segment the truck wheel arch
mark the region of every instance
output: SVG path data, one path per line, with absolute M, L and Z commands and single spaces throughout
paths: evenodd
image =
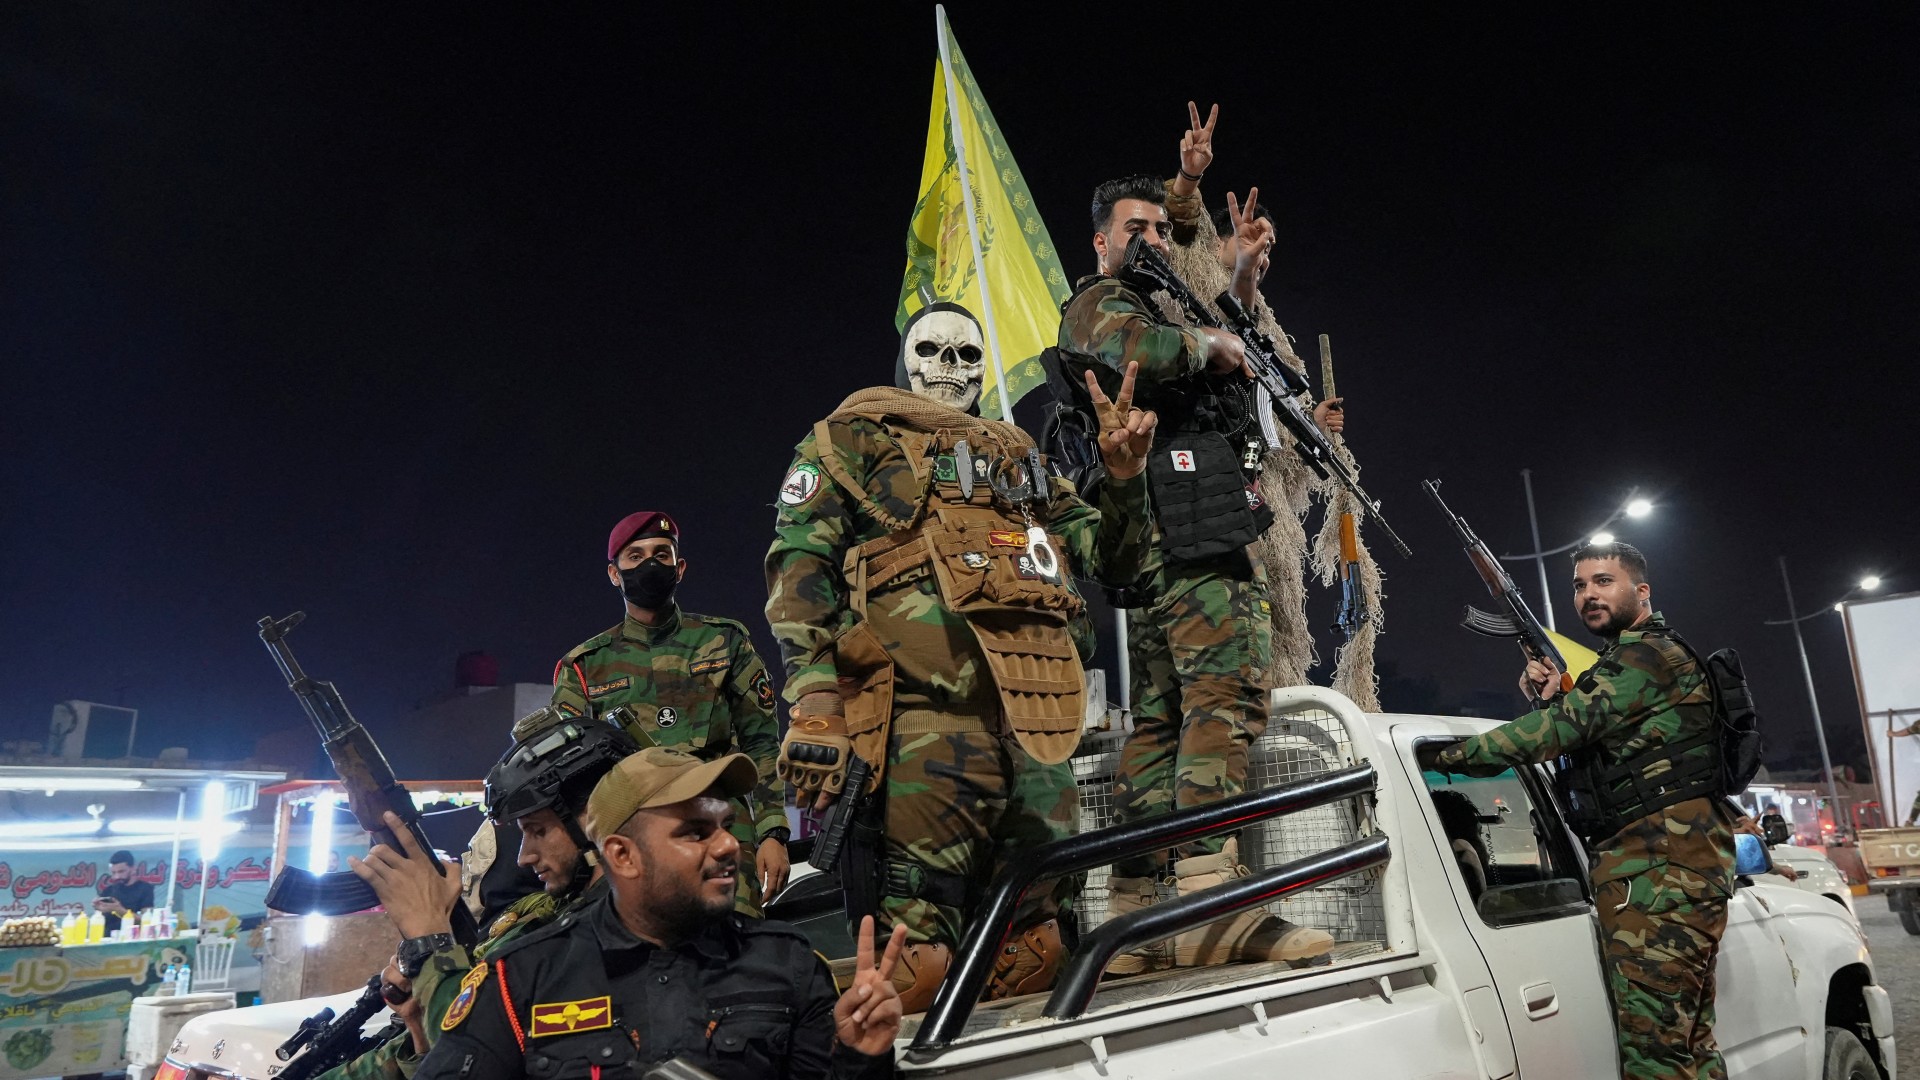
M 1871 973 L 1865 964 L 1856 963 L 1844 966 L 1834 972 L 1829 980 L 1825 1009 L 1825 1022 L 1829 1033 L 1824 1041 L 1823 1064 L 1844 1060 L 1844 1052 L 1836 1048 L 1835 1033 L 1845 1033 L 1858 1042 L 1881 1075 L 1885 1075 L 1884 1063 L 1879 1060 L 1878 1041 L 1874 1036 L 1870 1014 L 1866 999 L 1866 988 L 1873 982 Z M 1845 1071 L 1840 1076 L 1824 1080 L 1844 1080 Z

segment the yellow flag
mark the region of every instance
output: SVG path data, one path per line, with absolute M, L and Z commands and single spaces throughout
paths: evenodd
M 1576 679 L 1590 668 L 1598 659 L 1598 653 L 1553 630 L 1546 630 L 1547 635 L 1559 650 L 1567 665 L 1566 671 Z
M 1000 419 L 999 383 L 1002 373 L 1010 388 L 1009 404 L 1046 380 L 1037 355 L 1057 340 L 1061 306 L 1070 294 L 1067 279 L 1029 191 L 940 9 L 935 9 L 943 59 L 936 61 L 928 136 L 920 186 L 907 237 L 907 262 L 895 324 L 901 330 L 909 317 L 931 302 L 944 301 L 964 306 L 980 320 L 988 335 L 989 356 L 980 406 L 981 415 Z

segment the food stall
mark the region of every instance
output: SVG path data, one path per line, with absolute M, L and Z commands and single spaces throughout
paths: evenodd
M 118 768 L 69 763 L 58 765 L 0 764 L 0 792 L 10 793 L 11 817 L 0 817 L 0 935 L 0 1080 L 116 1071 L 126 1065 L 125 1038 L 132 1000 L 173 989 L 165 982 L 169 969 L 221 967 L 220 982 L 233 947 L 224 906 L 208 904 L 209 889 L 266 877 L 265 852 L 244 857 L 248 867 L 218 865 L 222 842 L 244 830 L 238 816 L 253 808 L 260 785 L 284 779 L 284 773 L 214 769 Z M 128 919 L 121 939 L 86 940 L 92 935 L 62 929 L 71 917 L 89 917 L 111 853 L 123 849 L 136 854 L 135 878 L 155 886 L 155 908 L 172 914 L 165 921 Z M 202 942 L 202 911 L 221 913 L 221 926 Z M 172 815 L 154 812 L 172 801 Z
M 272 913 L 260 931 L 262 965 L 260 987 L 261 1001 L 269 1003 L 336 993 L 362 986 L 370 973 L 385 965 L 399 939 L 386 915 L 376 910 L 331 916 Z M 317 874 L 346 870 L 346 857 L 365 853 L 370 838 L 348 811 L 345 793 L 339 781 L 292 780 L 261 790 L 275 800 L 272 865 L 302 867 Z M 399 785 L 410 793 L 430 840 L 442 851 L 461 852 L 482 820 L 483 784 L 477 780 L 400 781 Z

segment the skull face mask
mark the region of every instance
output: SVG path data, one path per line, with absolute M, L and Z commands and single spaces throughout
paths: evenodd
M 958 305 L 943 302 L 932 304 L 915 313 L 903 330 L 899 375 L 903 375 L 905 388 L 936 402 L 961 411 L 973 411 L 980 397 L 985 366 L 985 344 L 982 329 L 969 311 Z

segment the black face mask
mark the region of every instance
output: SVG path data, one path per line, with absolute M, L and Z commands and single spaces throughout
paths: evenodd
M 622 593 L 628 601 L 643 609 L 658 610 L 670 603 L 678 581 L 678 567 L 653 559 L 647 559 L 638 566 L 620 571 Z

